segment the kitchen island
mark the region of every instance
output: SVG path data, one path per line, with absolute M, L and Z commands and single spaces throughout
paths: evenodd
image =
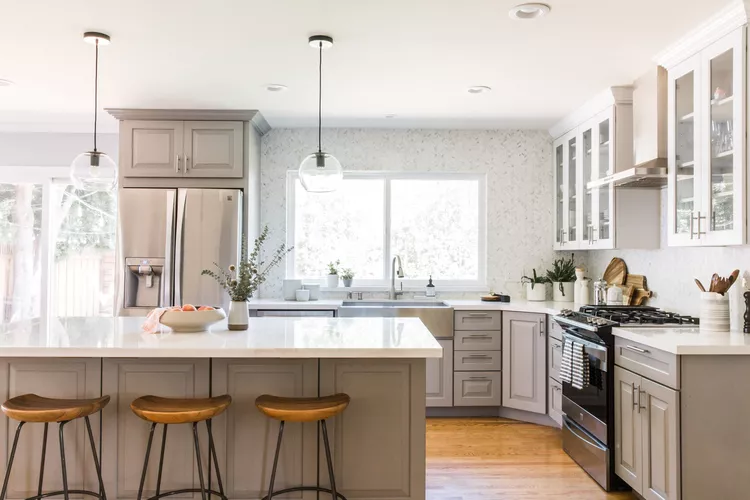
M 128 405 L 137 397 L 148 394 L 185 398 L 230 394 L 234 400 L 229 410 L 214 421 L 214 432 L 225 489 L 229 498 L 261 499 L 267 488 L 278 424 L 260 415 L 253 400 L 263 392 L 282 396 L 307 397 L 346 392 L 353 400 L 343 415 L 329 421 L 338 488 L 348 498 L 371 499 L 393 498 L 423 500 L 425 496 L 425 359 L 442 357 L 441 347 L 420 320 L 412 318 L 252 318 L 247 332 L 229 332 L 222 323 L 201 334 L 175 334 L 165 327 L 157 333 L 142 333 L 143 318 L 49 318 L 0 326 L 0 400 L 30 392 L 49 397 L 86 398 L 107 394 L 113 397 L 94 430 L 101 443 L 104 480 L 109 499 L 135 499 L 150 425 L 133 415 Z M 276 483 L 279 488 L 304 485 L 329 485 L 315 425 L 291 423 L 287 426 Z M 197 477 L 189 426 L 177 426 L 169 432 L 162 490 L 196 487 Z M 24 429 L 8 494 L 10 500 L 36 495 L 43 425 L 29 425 Z M 96 489 L 94 470 L 81 422 L 66 428 L 66 450 L 70 488 Z M 56 439 L 49 437 L 45 489 L 61 489 Z M 0 450 L 5 458 L 16 426 L 3 417 Z M 156 467 L 150 469 L 145 495 L 154 495 Z M 316 498 L 310 492 L 284 498 Z M 207 451 L 204 432 L 202 454 Z

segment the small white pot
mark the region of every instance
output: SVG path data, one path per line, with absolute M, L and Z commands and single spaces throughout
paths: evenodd
M 700 317 L 700 329 L 701 333 L 725 333 L 730 331 L 730 312 L 728 295 L 723 295 L 713 292 L 701 292 Z
M 342 279 L 343 285 L 345 287 L 351 287 L 352 285 L 353 279 Z
M 526 283 L 526 295 L 528 301 L 545 301 L 547 296 L 547 285 L 543 283 L 536 283 L 532 289 L 532 283 Z
M 558 302 L 573 302 L 574 298 L 574 286 L 575 282 L 553 282 L 552 286 L 553 288 L 553 301 Z
M 296 291 L 296 300 L 300 302 L 306 302 L 310 300 L 310 290 L 305 289 L 301 289 Z
M 248 305 L 246 301 L 231 301 L 229 308 L 229 312 L 227 321 L 229 330 L 247 330 L 248 328 L 249 318 Z
M 327 277 L 327 287 L 330 288 L 334 288 L 338 287 L 339 280 L 339 276 L 336 274 L 329 274 Z

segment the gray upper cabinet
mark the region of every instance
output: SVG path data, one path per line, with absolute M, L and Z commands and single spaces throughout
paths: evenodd
M 636 491 L 642 491 L 642 459 L 641 420 L 638 399 L 638 392 L 641 381 L 641 377 L 629 371 L 616 366 L 615 371 L 615 420 L 616 424 L 615 439 L 615 473 Z
M 243 178 L 243 121 L 167 121 L 145 120 L 124 120 L 120 127 L 120 168 L 124 177 L 152 177 Z
M 443 358 L 428 358 L 426 361 L 426 403 L 427 407 L 453 407 L 453 340 L 442 339 L 438 341 L 443 349 Z
M 542 314 L 510 312 L 503 313 L 502 358 L 503 373 L 502 382 L 502 406 L 543 414 L 547 413 L 546 400 L 547 393 L 546 338 L 545 327 L 546 315 Z

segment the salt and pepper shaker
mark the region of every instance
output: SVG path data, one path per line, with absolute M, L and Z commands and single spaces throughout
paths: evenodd
M 750 291 L 748 288 L 748 280 L 743 276 L 742 282 L 742 286 L 745 291 L 743 295 L 745 302 L 745 312 L 743 317 L 744 319 L 743 332 L 747 334 L 750 333 Z

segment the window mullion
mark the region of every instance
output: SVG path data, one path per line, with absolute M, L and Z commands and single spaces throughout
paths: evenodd
M 384 213 L 384 240 L 383 244 L 384 252 L 384 265 L 383 280 L 387 283 L 389 279 L 391 256 L 391 178 L 386 175 L 385 180 Z
M 43 317 L 54 316 L 52 309 L 51 296 L 51 289 L 54 284 L 52 279 L 53 259 L 53 250 L 54 244 L 52 232 L 53 202 L 53 178 L 46 178 L 42 185 L 42 210 L 40 244 L 41 249 L 40 276 L 41 285 L 40 298 L 40 313 Z

